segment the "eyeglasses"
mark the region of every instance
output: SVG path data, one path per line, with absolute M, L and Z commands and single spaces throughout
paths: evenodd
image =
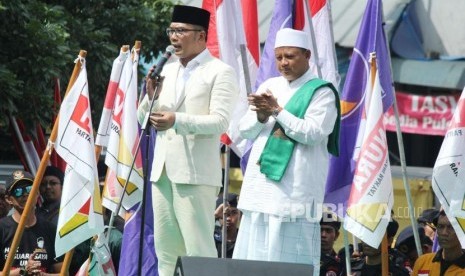
M 166 31 L 167 36 L 170 36 L 174 34 L 178 37 L 183 36 L 184 36 L 186 32 L 193 31 L 203 31 L 199 29 L 195 29 L 177 28 L 167 28 Z
M 14 189 L 10 192 L 10 194 L 17 198 L 21 197 L 26 194 L 29 194 L 31 192 L 32 188 L 32 186 L 27 186 L 23 187 L 18 187 Z

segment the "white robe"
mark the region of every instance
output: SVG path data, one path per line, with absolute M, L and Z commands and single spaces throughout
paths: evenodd
M 257 163 L 276 120 L 271 116 L 265 124 L 258 122 L 255 112 L 249 109 L 246 115 L 241 119 L 239 127 L 241 136 L 254 141 L 242 185 L 238 208 L 245 210 L 258 212 L 286 217 L 303 217 L 310 218 L 313 213 L 315 207 L 321 208 L 323 202 L 325 185 L 329 166 L 329 154 L 327 148 L 328 136 L 332 132 L 337 116 L 334 93 L 328 88 L 323 88 L 316 91 L 307 110 L 303 119 L 299 119 L 287 111 L 282 109 L 276 119 L 284 129 L 287 136 L 297 141 L 291 159 L 280 183 L 269 179 L 260 172 L 260 168 Z M 278 100 L 279 105 L 283 108 L 297 90 L 310 79 L 314 78 L 309 70 L 304 75 L 290 83 L 283 77 L 272 78 L 264 82 L 256 92 L 262 93 L 269 89 Z
M 337 116 L 337 111 L 334 94 L 328 87 L 316 90 L 303 119 L 300 119 L 283 109 L 275 119 L 271 116 L 265 124 L 258 122 L 255 112 L 249 109 L 246 115 L 240 120 L 239 128 L 242 137 L 254 140 L 243 182 L 239 199 L 238 208 L 244 212 L 234 251 L 233 258 L 240 259 L 302 263 L 314 265 L 313 275 L 319 275 L 320 247 L 320 229 L 319 223 L 329 162 L 329 154 L 327 148 L 328 136 L 332 132 Z M 257 163 L 276 120 L 284 129 L 287 136 L 297 141 L 291 158 L 282 180 L 278 182 L 268 179 L 260 172 L 260 168 Z M 258 89 L 256 93 L 262 93 L 269 89 L 277 99 L 280 106 L 284 107 L 295 92 L 310 79 L 314 78 L 309 70 L 304 75 L 290 83 L 283 77 L 272 78 L 264 82 Z

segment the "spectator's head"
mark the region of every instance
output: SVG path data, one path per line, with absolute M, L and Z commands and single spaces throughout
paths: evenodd
M 275 59 L 277 68 L 281 75 L 288 81 L 292 81 L 302 76 L 309 68 L 309 62 L 311 54 L 310 49 L 310 45 L 307 33 L 297 30 L 289 28 L 285 28 L 278 31 L 276 35 L 275 45 L 274 49 L 275 53 Z
M 197 7 L 181 5 L 175 5 L 173 11 L 171 23 L 169 27 L 166 31 L 171 43 L 175 48 L 175 53 L 180 59 L 183 64 L 191 60 L 206 48 L 206 45 L 208 30 L 210 15 L 209 11 Z
M 323 212 L 322 219 L 320 220 L 321 238 L 321 251 L 325 254 L 330 254 L 333 250 L 334 243 L 337 239 L 339 235 L 339 231 L 342 223 L 338 219 L 337 215 L 333 213 L 329 212 Z
M 229 193 L 227 197 L 228 207 L 227 205 L 225 213 L 226 217 L 226 225 L 228 229 L 232 228 L 236 229 L 238 226 L 239 220 L 240 222 L 241 212 L 237 208 L 238 200 L 239 196 L 237 194 L 233 193 Z M 217 200 L 216 204 L 217 208 L 223 203 L 223 198 L 221 195 Z M 221 217 L 220 222 L 223 226 L 223 221 Z
M 462 248 L 459 240 L 454 229 L 449 220 L 444 210 L 441 210 L 438 216 L 434 221 L 437 229 L 437 235 L 439 244 L 444 251 L 451 250 L 456 250 Z
M 58 168 L 54 166 L 48 166 L 45 171 L 43 177 L 40 187 L 40 192 L 45 202 L 56 202 L 61 200 L 62 193 L 62 189 L 64 178 L 64 173 Z
M 10 204 L 6 201 L 6 192 L 4 187 L 2 186 L 0 186 L 0 218 L 7 216 L 11 208 Z
M 439 215 L 439 210 L 435 209 L 425 209 L 421 214 L 418 219 L 418 221 L 419 225 L 423 227 L 425 232 L 425 235 L 431 239 L 433 242 L 436 229 L 436 227 L 434 223 L 435 218 Z
M 23 211 L 32 188 L 32 185 L 34 180 L 34 176 L 28 172 L 21 170 L 17 170 L 10 175 L 6 181 L 6 188 L 5 186 L 6 194 L 5 199 L 7 203 L 11 205 L 14 209 L 20 213 Z
M 395 248 L 404 254 L 408 257 L 412 266 L 413 266 L 415 262 L 418 257 L 418 251 L 417 251 L 414 237 L 413 226 L 409 226 L 400 232 L 400 233 L 396 241 Z M 430 253 L 432 246 L 432 242 L 425 234 L 423 227 L 418 227 L 418 233 L 422 248 L 422 253 Z

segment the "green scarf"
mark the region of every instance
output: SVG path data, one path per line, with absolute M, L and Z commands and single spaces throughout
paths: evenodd
M 284 130 L 277 121 L 272 130 L 261 155 L 258 162 L 260 166 L 260 171 L 270 179 L 276 181 L 281 181 L 292 155 L 296 142 L 285 134 Z M 291 98 L 283 108 L 298 118 L 303 118 L 315 92 L 320 88 L 325 87 L 329 87 L 333 92 L 336 98 L 336 106 L 338 114 L 332 133 L 329 135 L 327 144 L 328 152 L 335 156 L 339 156 L 339 140 L 340 118 L 340 103 L 338 93 L 332 84 L 321 79 L 315 78 L 304 84 Z

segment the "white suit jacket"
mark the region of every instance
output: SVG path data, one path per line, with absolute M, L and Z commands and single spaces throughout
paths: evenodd
M 239 93 L 238 83 L 235 73 L 231 67 L 214 57 L 208 51 L 199 58 L 200 64 L 192 73 L 185 85 L 185 93 L 177 103 L 175 94 L 177 77 L 181 64 L 177 62 L 166 65 L 160 75 L 165 76 L 159 99 L 155 101 L 152 111 L 173 111 L 176 115 L 175 129 L 171 128 L 165 131 L 158 131 L 150 180 L 155 183 L 159 178 L 164 166 L 170 180 L 176 183 L 202 184 L 216 186 L 221 186 L 220 135 L 227 131 L 232 111 Z M 138 112 L 139 123 L 142 123 L 150 107 L 147 95 L 139 105 Z

